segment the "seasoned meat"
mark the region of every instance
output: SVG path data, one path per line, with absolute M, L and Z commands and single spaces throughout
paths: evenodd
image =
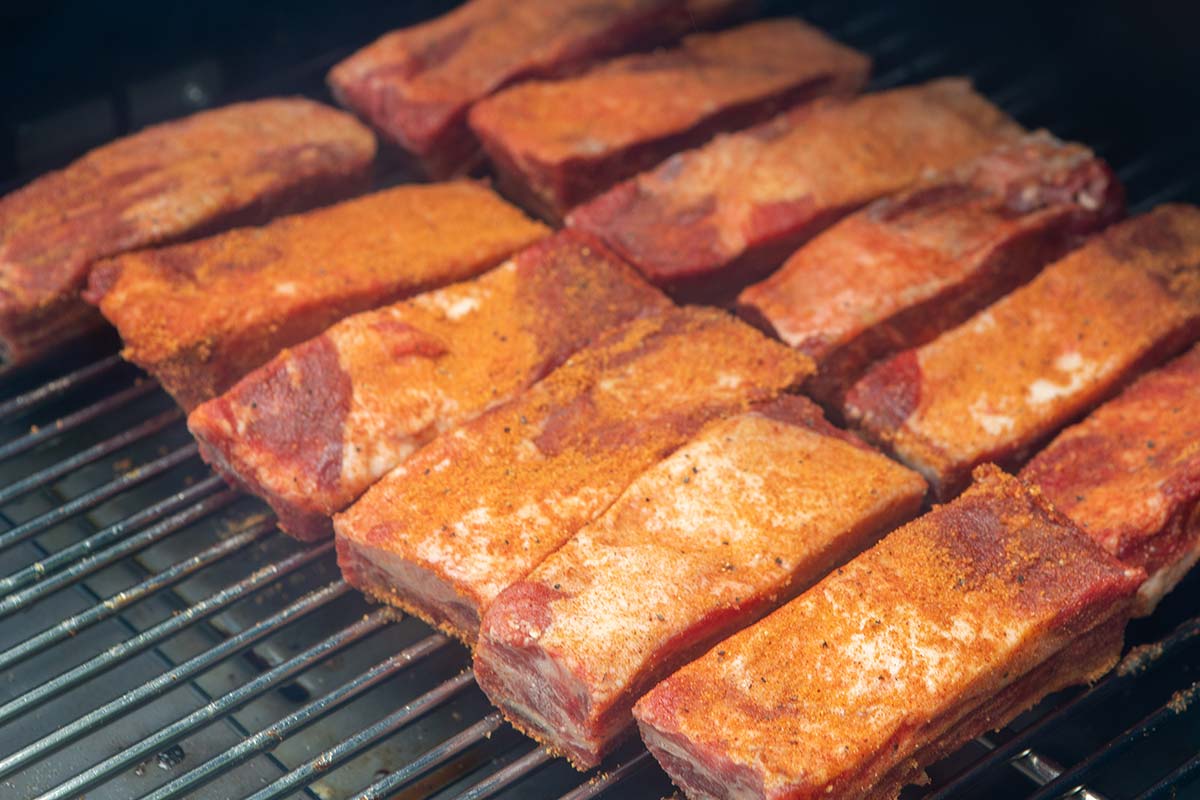
M 687 36 L 678 48 L 612 60 L 578 77 L 550 82 L 531 82 L 518 85 L 476 105 L 470 112 L 470 123 L 498 172 L 503 190 L 550 219 L 560 219 L 570 208 L 618 182 L 652 166 L 679 149 L 698 145 L 719 131 L 739 128 L 765 119 L 783 109 L 821 95 L 853 93 L 864 84 L 870 60 L 793 18 L 753 22 L 725 32 Z
M 466 115 L 471 105 L 506 85 L 523 79 L 567 74 L 606 56 L 678 36 L 685 25 L 687 9 L 681 0 L 471 0 L 437 19 L 387 34 L 332 68 L 327 80 L 338 101 L 355 111 L 390 140 L 411 154 L 427 174 L 438 179 L 463 171 L 473 163 L 479 145 L 467 126 Z M 704 3 L 715 15 L 720 16 L 720 1 Z
M 707 648 L 791 598 L 918 511 L 926 488 L 923 479 L 827 423 L 811 400 L 786 395 L 746 414 L 710 423 L 692 441 L 638 477 L 600 518 L 588 525 L 526 577 L 502 592 L 484 616 L 475 656 L 475 675 L 480 686 L 513 723 L 582 767 L 593 767 L 633 725 L 632 705 L 645 691 Z
M 690 798 L 762 798 L 781 799 L 894 798 L 905 785 L 923 780 L 923 768 L 982 732 L 1002 726 L 1042 697 L 1065 686 L 1094 680 L 1116 662 L 1141 571 L 1124 567 L 1081 534 L 1074 525 L 1016 479 L 990 467 L 979 469 L 976 485 L 952 503 L 938 508 L 895 532 L 783 608 L 718 645 L 650 691 L 633 710 L 652 753 Z
M 927 342 L 1033 277 L 1040 269 L 1082 242 L 1084 236 L 1116 220 L 1123 212 L 1123 191 L 1106 164 L 1082 146 L 1061 143 L 1042 132 L 992 151 L 957 168 L 934 175 L 909 190 L 880 199 L 828 229 L 799 250 L 772 277 L 741 292 L 739 311 L 817 361 L 818 372 L 805 388 L 834 414 L 839 413 L 846 391 L 874 361 Z
M 138 248 L 205 235 L 237 225 L 259 224 L 279 214 L 303 210 L 365 190 L 376 146 L 370 132 L 344 113 L 304 99 L 288 98 L 237 104 L 157 125 L 97 148 L 64 169 L 47 174 L 0 199 L 0 361 L 11 365 L 31 362 L 50 349 L 100 324 L 100 317 L 78 297 L 92 265 L 98 259 Z
M 1020 477 L 1035 485 L 1095 541 L 1126 564 L 1143 568 L 1149 577 L 1139 591 L 1136 615 L 1147 615 L 1200 558 L 1200 345 L 1167 365 L 1142 377 L 1116 398 L 1101 406 L 1081 423 L 1065 430 L 1024 468 Z
M 1017 466 L 1054 432 L 1106 398 L 1139 373 L 1183 348 L 1200 334 L 1200 208 L 1164 205 L 1153 212 L 1119 223 L 1043 271 L 1037 278 L 928 344 L 901 353 L 872 367 L 847 395 L 845 417 L 927 477 L 938 497 L 947 500 L 961 489 L 974 465 L 991 460 Z
M 503 589 L 521 579 L 583 526 L 602 513 L 639 474 L 685 442 L 706 422 L 721 415 L 738 413 L 802 381 L 812 371 L 809 359 L 769 339 L 723 312 L 691 307 L 640 319 L 613 329 L 514 400 L 436 438 L 367 491 L 358 502 L 334 518 L 340 566 L 347 581 L 374 597 L 401 607 L 471 643 L 475 640 L 481 615 Z
M 351 316 L 244 377 L 231 391 L 196 408 L 188 422 L 205 458 L 230 480 L 269 501 L 285 531 L 304 540 L 331 534 L 330 515 L 348 506 L 368 487 L 431 438 L 513 398 L 607 328 L 632 318 L 665 310 L 670 302 L 603 246 L 584 234 L 565 232 L 530 247 L 500 267 L 476 279 L 420 295 L 388 307 Z
M 125 342 L 124 356 L 152 373 L 186 410 L 219 394 L 251 370 L 265 363 L 283 348 L 311 338 L 342 317 L 483 272 L 522 247 L 546 235 L 546 230 L 480 184 L 456 183 L 402 186 L 275 222 L 264 227 L 240 229 L 197 242 L 128 254 L 96 266 L 86 295 L 119 330 Z
M 795 109 L 751 130 L 718 137 L 701 148 L 675 155 L 655 169 L 623 183 L 569 214 L 568 224 L 597 234 L 653 282 L 686 298 L 729 300 L 748 283 L 763 277 L 809 238 L 850 212 L 883 195 L 906 187 L 929 169 L 944 169 L 1018 137 L 1022 129 L 960 79 L 948 79 L 851 99 L 827 98 Z

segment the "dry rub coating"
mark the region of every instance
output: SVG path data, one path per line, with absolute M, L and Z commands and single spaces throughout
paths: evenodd
M 1054 432 L 1106 398 L 1145 369 L 1179 351 L 1200 334 L 1200 208 L 1172 204 L 1113 226 L 1045 270 L 1029 283 L 928 344 L 901 353 L 872 367 L 847 395 L 845 417 L 927 477 L 938 498 L 950 498 L 963 487 L 973 466 L 988 460 L 1018 466 Z
M 368 185 L 376 146 L 372 133 L 346 114 L 298 97 L 236 104 L 156 125 L 93 150 L 64 169 L 51 172 L 0 199 L 0 362 L 23 364 L 100 323 L 99 316 L 78 297 L 91 266 L 98 259 L 139 248 L 206 235 L 238 225 L 259 224 L 277 215 L 303 210 L 363 191 Z
M 718 137 L 701 148 L 677 154 L 655 168 L 617 186 L 569 214 L 568 224 L 597 234 L 655 283 L 685 297 L 727 300 L 748 283 L 763 278 L 809 238 L 866 203 L 911 184 L 929 169 L 945 169 L 1019 137 L 1021 128 L 961 79 L 947 79 L 850 99 L 825 98 L 793 110 L 750 130 Z
M 352 507 L 334 518 L 340 565 L 348 582 L 368 593 L 412 612 L 471 643 L 475 640 L 481 615 L 502 589 L 522 578 L 584 525 L 603 512 L 638 474 L 680 446 L 711 418 L 740 412 L 800 382 L 811 373 L 811 362 L 723 312 L 711 309 L 686 308 L 639 319 L 613 329 L 514 400 L 436 438 L 367 491 Z
M 93 271 L 87 296 L 118 329 L 125 343 L 124 356 L 153 374 L 186 410 L 229 389 L 243 375 L 265 363 L 283 348 L 304 341 L 345 316 L 479 274 L 547 233 L 545 226 L 530 220 L 483 185 L 463 181 L 443 184 L 401 186 L 300 215 L 280 219 L 264 227 L 238 229 L 197 242 L 128 254 L 102 263 Z
M 502 189 L 548 219 L 560 219 L 570 208 L 618 182 L 652 166 L 675 151 L 701 144 L 715 133 L 751 125 L 793 105 L 822 95 L 854 93 L 865 83 L 870 59 L 794 18 L 753 22 L 728 31 L 687 36 L 678 48 L 624 57 L 601 65 L 580 76 L 552 82 L 528 82 L 506 90 L 474 106 L 469 121 L 500 176 Z
M 772 277 L 741 292 L 739 311 L 817 361 L 818 372 L 805 388 L 832 413 L 839 413 L 845 392 L 871 363 L 906 348 L 922 345 L 1033 277 L 1043 267 L 1082 242 L 1084 237 L 1121 217 L 1124 207 L 1122 189 L 1106 164 L 1083 146 L 1062 143 L 1042 131 L 1001 147 L 952 170 L 932 176 L 911 189 L 881 199 L 836 224 L 800 249 Z
M 363 117 L 388 139 L 408 151 L 430 177 L 441 178 L 466 170 L 474 161 L 479 145 L 467 126 L 466 115 L 471 105 L 510 83 L 536 77 L 550 77 L 571 72 L 605 56 L 677 36 L 687 16 L 683 0 L 471 0 L 439 18 L 387 34 L 332 68 L 327 80 L 337 100 Z M 721 0 L 702 4 L 714 17 L 721 18 Z
M 895 532 L 783 608 L 723 642 L 653 689 L 633 710 L 652 753 L 690 797 L 794 799 L 894 798 L 905 785 L 923 779 L 923 768 L 978 734 L 1001 726 L 1042 697 L 1064 686 L 1096 679 L 1117 661 L 1134 594 L 1143 574 L 1122 565 L 1089 540 L 1041 496 L 990 465 L 977 471 L 977 483 L 954 502 L 938 508 Z
M 1180 581 L 1200 556 L 1200 345 L 1171 363 L 1140 378 L 1117 397 L 1100 407 L 1081 423 L 1065 430 L 1024 468 L 1020 477 L 1039 486 L 1048 498 L 1094 540 L 1125 563 L 1145 570 L 1149 577 L 1139 591 L 1136 615 L 1150 614 L 1160 599 Z
M 647 689 L 712 645 L 791 598 L 918 511 L 926 488 L 921 477 L 830 425 L 809 399 L 786 395 L 742 415 L 710 423 L 686 445 L 638 477 L 600 518 L 588 525 L 526 577 L 501 593 L 484 616 L 475 656 L 476 681 L 510 720 L 582 767 L 593 767 L 633 725 L 632 705 Z
M 331 534 L 330 515 L 348 506 L 371 484 L 435 436 L 513 398 L 607 328 L 632 318 L 665 310 L 671 303 L 602 245 L 584 234 L 565 232 L 533 245 L 480 278 L 422 294 L 392 306 L 351 316 L 316 337 L 282 353 L 241 380 L 230 391 L 196 408 L 187 420 L 205 459 L 232 481 L 269 501 L 285 531 L 304 540 Z

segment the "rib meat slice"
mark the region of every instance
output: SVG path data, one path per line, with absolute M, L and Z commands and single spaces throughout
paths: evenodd
M 1200 209 L 1187 206 L 1165 206 L 1112 227 L 1042 272 L 1037 278 L 928 344 L 901 353 L 872 367 L 847 395 L 845 417 L 927 477 L 938 497 L 946 500 L 962 488 L 972 467 L 987 460 L 1017 466 L 1055 431 L 1106 398 L 1141 371 L 1178 351 L 1200 334 Z
M 1094 680 L 1116 662 L 1141 571 L 1123 566 L 1088 539 L 1046 501 L 1017 480 L 990 466 L 979 469 L 975 486 L 954 501 L 901 528 L 783 608 L 727 640 L 650 691 L 633 709 L 646 743 L 674 780 L 691 798 L 895 798 L 904 785 L 922 780 L 924 767 L 977 734 L 1001 726 L 1043 696 L 1071 684 Z
M 617 186 L 569 214 L 568 224 L 597 234 L 653 282 L 687 298 L 730 300 L 741 287 L 766 275 L 809 238 L 848 213 L 881 196 L 906 187 L 929 169 L 944 169 L 1019 137 L 1022 129 L 960 79 L 948 79 L 851 99 L 826 98 L 790 111 L 754 129 L 718 137 L 702 147 L 673 156 L 658 167 Z
M 945 173 L 939 173 L 907 191 L 884 198 L 842 220 L 800 249 L 770 278 L 743 291 L 739 298 L 740 313 L 817 360 L 818 372 L 805 388 L 832 413 L 839 413 L 846 391 L 872 362 L 926 342 L 1033 277 L 1043 267 L 1082 242 L 1083 237 L 1118 219 L 1123 211 L 1123 191 L 1107 166 L 1084 147 L 1059 142 L 1046 133 L 1036 133 Z
M 602 245 L 584 234 L 564 232 L 534 245 L 496 269 L 476 279 L 420 295 L 388 307 L 351 316 L 244 377 L 231 391 L 196 408 L 187 420 L 205 458 L 228 479 L 269 501 L 285 531 L 304 540 L 331 534 L 330 515 L 348 506 L 372 483 L 430 439 L 512 398 L 606 329 L 624 321 L 667 309 L 671 303 Z
M 470 0 L 447 14 L 427 22 L 387 34 L 335 66 L 327 78 L 337 100 L 357 112 L 388 139 L 408 151 L 427 174 L 436 179 L 466 170 L 473 162 L 479 145 L 467 126 L 466 115 L 471 105 L 506 85 L 524 79 L 570 73 L 602 57 L 678 36 L 687 12 L 682 0 L 521 0 Z M 720 19 L 722 3 L 711 3 L 713 15 Z
M 1200 558 L 1200 345 L 1169 364 L 1142 377 L 1116 398 L 1101 406 L 1081 423 L 1065 430 L 1021 471 L 1022 479 L 1039 486 L 1048 498 L 1094 540 L 1125 563 L 1145 570 L 1149 577 L 1139 591 L 1135 615 L 1147 615 Z
M 376 144 L 369 130 L 344 113 L 299 97 L 236 104 L 156 125 L 97 148 L 65 168 L 43 176 L 0 199 L 0 361 L 12 365 L 28 363 L 63 342 L 101 324 L 99 316 L 78 297 L 91 266 L 98 259 L 142 247 L 201 236 L 238 225 L 258 224 L 280 214 L 303 210 L 363 191 L 368 185 Z
M 926 489 L 921 477 L 828 424 L 812 401 L 787 395 L 740 416 L 709 423 L 692 441 L 638 477 L 602 516 L 587 526 L 525 578 L 503 591 L 485 614 L 475 655 L 475 676 L 481 688 L 515 725 L 583 767 L 593 767 L 633 725 L 632 705 L 647 689 L 712 645 L 791 598 L 918 511 Z
M 864 84 L 869 70 L 869 59 L 794 18 L 753 22 L 728 31 L 687 36 L 677 49 L 623 57 L 601 65 L 577 77 L 551 82 L 528 82 L 506 90 L 476 105 L 469 114 L 470 124 L 496 168 L 502 189 L 549 219 L 559 219 L 574 205 L 658 162 L 679 149 L 698 145 L 719 131 L 739 128 L 765 119 L 783 109 L 821 95 L 853 93 Z
M 119 330 L 125 342 L 124 356 L 153 374 L 186 410 L 217 395 L 284 348 L 310 338 L 344 316 L 481 273 L 548 232 L 485 187 L 471 182 L 401 186 L 256 228 L 237 229 L 199 242 L 128 254 L 96 266 L 86 295 Z
M 637 475 L 688 440 L 705 422 L 722 415 L 739 413 L 800 382 L 811 373 L 811 361 L 718 310 L 687 308 L 639 319 L 609 331 L 517 398 L 432 441 L 367 491 L 357 503 L 334 518 L 340 566 L 348 582 L 379 599 L 399 606 L 471 643 L 475 640 L 481 615 L 500 591 L 523 577 L 583 526 L 603 512 Z

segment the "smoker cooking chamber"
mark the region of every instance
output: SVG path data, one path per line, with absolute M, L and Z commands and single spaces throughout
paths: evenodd
M 153 382 L 119 359 L 113 338 L 101 337 L 0 385 L 0 797 L 277 797 L 662 797 L 671 784 L 636 741 L 627 743 L 595 774 L 582 776 L 503 724 L 471 679 L 468 652 L 418 621 L 366 603 L 339 579 L 330 543 L 306 548 L 275 531 L 266 505 L 230 490 L 199 461 L 180 412 Z M 932 770 L 932 786 L 907 791 L 905 797 L 1163 797 L 1200 795 L 1200 712 L 1189 705 L 1200 661 L 1200 577 L 1193 574 L 1150 617 L 1131 626 L 1127 645 L 1143 646 L 1096 686 L 1055 695 L 1002 731 L 977 740 Z M 869 11 L 825 1 L 796 9 L 806 19 L 876 59 L 871 91 L 950 74 L 969 74 L 986 95 L 1025 124 L 1086 142 L 1108 158 L 1128 188 L 1132 212 L 1174 199 L 1200 200 L 1200 176 L 1187 130 L 1133 131 L 1132 122 L 1071 113 L 1072 79 L 1042 63 L 1015 63 L 926 26 L 912 8 L 884 6 Z M 361 40 L 269 73 L 263 82 L 224 93 L 203 67 L 181 73 L 165 95 L 204 105 L 278 93 L 302 93 L 326 100 L 321 83 L 327 69 Z M 407 180 L 398 170 L 384 171 L 383 184 Z M 126 128 L 150 121 L 128 112 Z M 184 113 L 165 103 L 163 115 Z

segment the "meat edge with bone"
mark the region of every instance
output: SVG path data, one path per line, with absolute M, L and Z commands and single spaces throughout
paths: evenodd
M 481 277 L 422 294 L 394 305 L 348 317 L 313 339 L 286 350 L 225 393 L 191 412 L 187 424 L 200 445 L 202 457 L 231 482 L 267 500 L 285 532 L 307 541 L 332 534 L 331 516 L 351 504 L 369 486 L 435 436 L 508 401 L 611 326 L 670 308 L 670 301 L 592 237 L 568 230 L 536 243 Z
M 632 705 L 646 690 L 710 646 L 788 600 L 919 510 L 926 488 L 922 478 L 825 421 L 819 408 L 805 397 L 783 396 L 741 415 L 710 423 L 684 446 L 637 478 L 602 516 L 584 528 L 522 580 L 503 591 L 484 616 L 474 662 L 477 683 L 512 724 L 583 768 L 592 768 L 633 728 Z
M 1122 565 L 1086 537 L 1034 489 L 988 464 L 975 471 L 975 484 L 959 498 L 902 527 L 789 604 L 727 640 L 652 689 L 633 710 L 649 750 L 690 798 L 761 798 L 799 800 L 822 798 L 895 798 L 906 784 L 922 781 L 924 768 L 979 734 L 1003 725 L 1053 690 L 1097 679 L 1117 662 L 1135 591 L 1145 574 Z
M 584 525 L 602 513 L 637 475 L 679 447 L 710 419 L 743 411 L 797 385 L 811 373 L 811 361 L 717 309 L 683 308 L 633 321 L 613 329 L 510 402 L 436 439 L 388 474 L 334 521 L 340 568 L 348 582 L 377 599 L 396 605 L 473 644 L 481 617 L 498 593 L 524 576 Z

